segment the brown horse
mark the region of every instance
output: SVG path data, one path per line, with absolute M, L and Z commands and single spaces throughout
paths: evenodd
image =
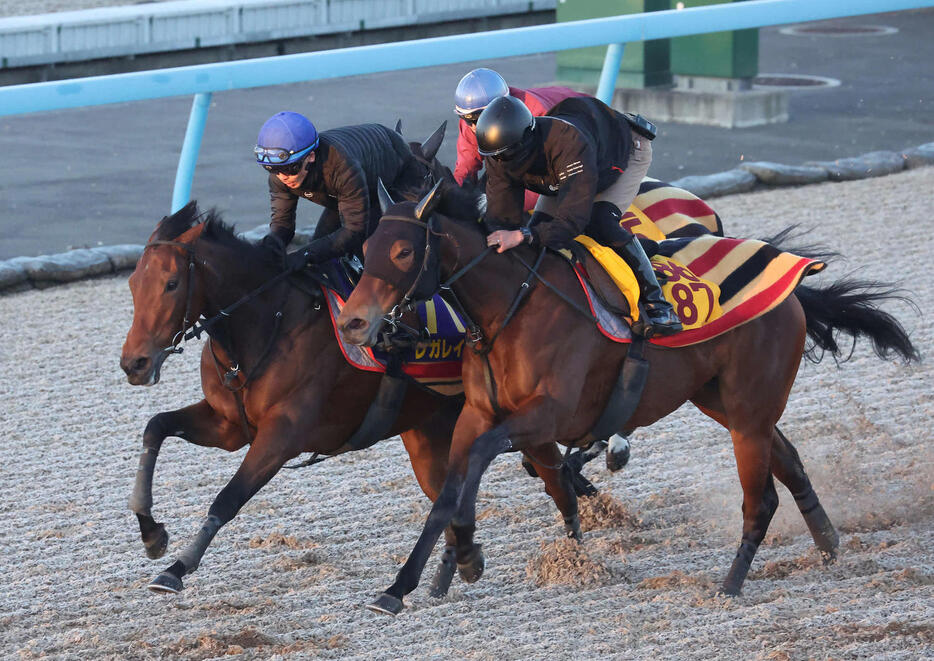
M 485 229 L 475 220 L 474 201 L 461 199 L 464 192 L 436 187 L 418 203 L 385 201 L 384 216 L 367 244 L 365 273 L 339 318 L 339 328 L 350 341 L 363 345 L 372 344 L 384 315 L 398 312 L 400 304 L 429 295 L 445 283 L 477 327 L 475 351 L 464 351 L 463 372 L 466 403 L 455 428 L 447 476 L 418 541 L 392 586 L 369 608 L 394 615 L 403 609 L 402 597 L 414 589 L 440 532 L 449 524 L 460 530 L 474 529 L 476 496 L 481 476 L 496 455 L 556 441 L 571 446 L 590 433 L 604 410 L 626 355 L 626 346 L 605 339 L 590 320 L 571 307 L 587 308 L 575 275 L 564 258 L 523 246 L 499 255 L 485 246 Z M 702 344 L 673 349 L 645 345 L 648 376 L 639 404 L 626 426 L 627 430 L 651 424 L 690 401 L 730 431 L 743 493 L 742 543 L 722 586 L 723 593 L 737 595 L 779 502 L 773 475 L 790 490 L 820 550 L 831 559 L 839 539 L 812 487 L 795 449 L 775 426 L 783 411 L 809 336 L 815 344 L 809 351 L 840 353 L 833 334 L 839 330 L 869 337 L 882 358 L 894 352 L 911 361 L 919 356 L 898 321 L 874 305 L 892 293 L 852 283 L 837 283 L 822 290 L 799 286 L 793 295 L 766 314 Z
M 136 513 L 147 555 L 154 560 L 165 553 L 169 539 L 164 526 L 152 518 L 152 480 L 157 456 L 166 437 L 175 436 L 199 445 L 234 451 L 251 444 L 237 472 L 215 499 L 195 540 L 148 586 L 155 591 L 179 592 L 184 575 L 195 570 L 216 532 L 291 459 L 306 451 L 329 455 L 347 449 L 345 445 L 363 421 L 380 388 L 380 375 L 355 369 L 343 358 L 325 305 L 317 298 L 318 284 L 301 286 L 281 276 L 281 268 L 267 251 L 236 237 L 211 211 L 202 223 L 194 202 L 170 217 L 164 218 L 153 233 L 129 282 L 134 301 L 134 318 L 123 348 L 121 364 L 131 385 L 152 385 L 158 382 L 162 363 L 176 348 L 196 319 L 218 317 L 224 320 L 207 328 L 210 337 L 201 354 L 201 376 L 204 399 L 188 407 L 155 415 L 145 427 L 140 463 L 129 508 Z M 443 481 L 453 425 L 462 404 L 462 398 L 446 398 L 414 387 L 407 389 L 400 413 L 387 437 L 400 432 L 421 489 L 433 501 Z M 453 573 L 456 541 L 464 580 L 476 580 L 482 572 L 483 558 L 478 545 L 456 540 L 452 529 L 448 531 L 446 552 L 437 579 L 435 594 L 445 593 Z M 539 472 L 560 510 L 573 514 L 567 474 L 545 468 Z M 555 465 L 555 446 L 530 454 L 545 467 Z M 236 301 L 246 301 L 224 316 L 216 314 Z M 579 530 L 578 520 L 569 518 L 569 525 Z M 248 296 L 265 286 L 260 296 Z

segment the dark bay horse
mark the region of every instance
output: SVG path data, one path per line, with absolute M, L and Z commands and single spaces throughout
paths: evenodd
M 480 477 L 497 454 L 547 443 L 575 444 L 590 432 L 606 406 L 626 354 L 626 345 L 611 342 L 599 333 L 591 320 L 574 311 L 567 301 L 587 309 L 583 293 L 566 259 L 545 253 L 534 277 L 529 274 L 540 252 L 526 245 L 502 254 L 491 253 L 470 199 L 461 199 L 463 191 L 435 186 L 420 202 L 387 203 L 379 227 L 367 242 L 365 273 L 339 318 L 339 327 L 348 339 L 363 346 L 372 343 L 385 315 L 395 311 L 404 298 L 414 300 L 434 292 L 445 281 L 480 331 L 476 351 L 464 351 L 463 372 L 466 403 L 456 424 L 446 478 L 417 543 L 393 583 L 369 608 L 394 615 L 403 609 L 402 598 L 416 587 L 433 545 L 449 523 L 464 546 L 475 528 L 475 504 Z M 838 535 L 820 503 L 794 447 L 777 428 L 809 337 L 815 345 L 809 350 L 842 354 L 834 339 L 837 331 L 870 338 L 879 357 L 897 354 L 909 361 L 920 357 L 899 322 L 876 305 L 893 293 L 855 283 L 839 282 L 821 289 L 803 286 L 766 314 L 701 344 L 673 349 L 645 345 L 645 358 L 650 366 L 641 401 L 626 426 L 627 430 L 651 424 L 690 401 L 730 431 L 743 493 L 743 524 L 741 545 L 721 588 L 725 594 L 737 595 L 779 502 L 772 476 L 789 488 L 818 548 L 830 559 L 838 544 Z M 530 289 L 513 317 L 510 311 L 523 287 Z
M 196 444 L 234 451 L 251 444 L 237 472 L 216 497 L 195 540 L 148 586 L 155 591 L 177 592 L 183 588 L 182 578 L 196 569 L 216 532 L 291 459 L 306 451 L 327 455 L 339 452 L 361 424 L 380 387 L 381 375 L 356 369 L 343 357 L 325 304 L 316 299 L 316 284 L 297 286 L 281 276 L 281 267 L 268 251 L 237 237 L 212 211 L 201 221 L 195 202 L 158 223 L 129 281 L 134 303 L 134 318 L 123 348 L 121 364 L 131 385 L 157 384 L 164 359 L 173 353 L 183 334 L 199 317 L 210 318 L 236 301 L 247 300 L 207 331 L 210 337 L 201 354 L 201 377 L 204 399 L 193 405 L 155 415 L 145 427 L 140 463 L 129 508 L 136 513 L 147 555 L 154 560 L 165 553 L 169 538 L 164 526 L 152 517 L 152 481 L 157 456 L 166 437 L 175 436 Z M 389 436 L 400 433 L 420 487 L 432 501 L 443 483 L 452 430 L 463 400 L 435 395 L 421 388 L 410 387 Z M 573 492 L 563 471 L 543 469 L 539 474 L 560 509 L 571 517 Z M 459 545 L 460 574 L 466 581 L 479 579 L 484 561 L 479 547 Z M 445 593 L 455 570 L 453 531 L 447 531 L 448 544 L 436 580 L 435 595 Z M 552 445 L 530 454 L 546 467 L 557 464 L 558 449 Z M 276 283 L 251 299 L 249 294 L 271 282 Z M 568 526 L 579 531 L 579 520 L 568 517 Z

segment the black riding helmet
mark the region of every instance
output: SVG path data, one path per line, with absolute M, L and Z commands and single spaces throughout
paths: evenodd
M 512 96 L 501 96 L 490 102 L 477 119 L 476 132 L 479 153 L 483 156 L 490 156 L 505 160 L 509 160 L 517 155 L 531 136 L 535 125 L 535 118 L 523 102 Z

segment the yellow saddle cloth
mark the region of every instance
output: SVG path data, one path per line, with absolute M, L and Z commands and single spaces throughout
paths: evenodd
M 720 289 L 716 283 L 699 278 L 685 266 L 670 257 L 656 255 L 650 260 L 659 280 L 663 295 L 673 306 L 681 320 L 684 330 L 698 328 L 719 318 L 723 314 L 719 303 Z M 604 269 L 619 289 L 629 305 L 632 321 L 639 321 L 638 301 L 640 289 L 632 270 L 613 249 L 603 246 L 584 234 L 574 239 L 584 246 Z

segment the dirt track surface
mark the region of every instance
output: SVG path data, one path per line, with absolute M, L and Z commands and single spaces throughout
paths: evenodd
M 486 575 L 473 586 L 456 581 L 447 599 L 433 601 L 423 585 L 406 600 L 407 610 L 393 620 L 361 608 L 390 583 L 429 510 L 397 440 L 311 468 L 279 474 L 219 535 L 179 596 L 154 595 L 144 587 L 194 535 L 211 501 L 243 458 L 169 439 L 155 468 L 154 511 L 172 535 L 166 558 L 147 561 L 127 501 L 133 483 L 142 430 L 151 415 L 199 400 L 196 345 L 169 359 L 158 387 L 129 387 L 117 364 L 132 312 L 125 276 L 0 297 L 0 383 L 2 552 L 0 566 L 6 587 L 0 601 L 0 658 L 257 658 L 680 659 L 931 658 L 934 653 L 934 526 L 931 361 L 909 368 L 879 361 L 862 342 L 844 367 L 803 363 L 781 426 L 799 451 L 825 507 L 841 533 L 840 558 L 824 568 L 787 490 L 740 598 L 714 596 L 739 543 L 741 496 L 728 434 L 689 406 L 633 437 L 633 459 L 624 472 L 609 474 L 598 460 L 584 470 L 602 490 L 602 513 L 579 549 L 561 539 L 560 520 L 538 481 L 526 477 L 514 455 L 496 459 L 480 487 L 478 532 L 488 560 Z M 920 321 L 906 306 L 893 306 L 923 353 L 931 354 L 934 292 L 928 268 L 934 245 L 930 230 L 930 191 L 934 189 L 934 167 L 871 180 L 762 192 L 713 201 L 731 235 L 762 237 L 795 222 L 813 231 L 806 237 L 845 254 L 816 280 L 824 283 L 855 271 L 860 278 L 902 281 L 927 317 Z

